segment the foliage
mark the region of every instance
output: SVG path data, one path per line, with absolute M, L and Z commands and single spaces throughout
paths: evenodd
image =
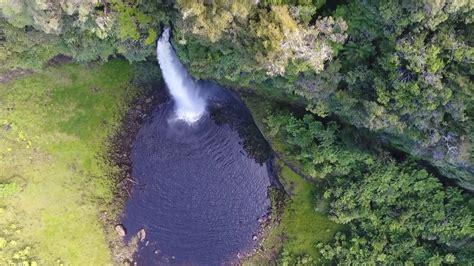
M 143 0 L 132 2 L 123 0 L 103 1 L 36 1 L 14 0 L 0 3 L 1 17 L 0 71 L 4 72 L 13 68 L 41 69 L 50 58 L 58 54 L 64 54 L 79 62 L 104 61 L 120 53 L 130 61 L 142 61 L 155 54 L 154 43 L 163 24 L 173 23 L 178 54 L 196 78 L 214 79 L 226 85 L 254 88 L 263 95 L 287 99 L 296 95 L 305 100 L 306 109 L 320 116 L 335 116 L 347 123 L 379 133 L 393 146 L 429 162 L 438 168 L 442 174 L 458 180 L 460 185 L 467 188 L 474 188 L 474 171 L 472 145 L 474 139 L 472 122 L 469 118 L 473 112 L 474 101 L 472 89 L 472 17 L 474 6 L 470 1 L 369 1 L 353 0 L 340 3 L 326 3 L 322 1 L 198 1 L 178 0 L 173 4 Z
M 190 65 L 191 71 L 200 76 L 237 81 L 243 81 L 242 77 L 247 76 L 254 81 L 262 81 L 275 76 L 283 76 L 287 74 L 289 67 L 293 67 L 292 72 L 299 73 L 304 71 L 315 72 L 321 72 L 326 61 L 330 60 L 334 53 L 333 44 L 341 44 L 346 39 L 345 31 L 348 27 L 343 20 L 330 17 L 318 19 L 314 25 L 309 25 L 309 18 L 315 11 L 317 7 L 305 6 L 272 5 L 269 7 L 256 5 L 254 2 L 246 1 L 241 2 L 213 1 L 209 6 L 200 1 L 179 1 L 181 17 L 178 18 L 176 40 L 182 45 L 179 50 L 184 61 Z M 226 73 L 221 77 L 210 74 L 214 72 L 209 68 L 215 68 L 216 71 Z M 203 67 L 203 61 L 213 61 L 209 64 Z
M 429 262 L 435 264 L 446 263 L 450 264 L 457 263 L 465 264 L 472 260 L 472 254 L 467 253 L 472 249 L 472 241 L 474 234 L 472 210 L 468 208 L 468 197 L 455 188 L 443 188 L 439 181 L 424 170 L 419 170 L 410 165 L 398 165 L 392 162 L 384 160 L 369 167 L 368 172 L 357 180 L 341 182 L 325 192 L 325 197 L 331 199 L 331 213 L 333 220 L 339 223 L 351 225 L 351 232 L 349 236 L 339 235 L 332 245 L 320 245 L 321 252 L 327 259 L 343 263 L 357 263 L 361 262 L 380 263 L 412 263 L 417 264 Z
M 301 163 L 304 171 L 313 177 L 320 178 L 344 176 L 357 174 L 360 169 L 360 165 L 370 163 L 370 157 L 363 153 L 342 148 L 337 139 L 337 131 L 338 127 L 336 123 L 332 121 L 326 125 L 316 120 L 310 115 L 306 115 L 300 120 L 287 112 L 274 114 L 268 116 L 267 123 L 271 130 L 270 134 L 273 136 L 277 135 L 283 139 L 283 143 L 287 147 L 288 155 L 290 155 Z
M 471 18 L 474 11 L 474 5 L 468 1 L 440 1 L 430 2 L 408 1 L 403 4 L 398 1 L 351 1 L 346 5 L 339 5 L 335 14 L 348 22 L 349 41 L 343 49 L 341 56 L 343 83 L 343 89 L 333 96 L 332 111 L 349 123 L 383 133 L 389 137 L 394 145 L 405 151 L 424 159 L 439 167 L 442 173 L 450 177 L 460 180 L 463 186 L 472 188 L 474 172 L 470 151 L 472 147 L 472 124 L 469 120 L 473 98 L 470 89 L 472 85 L 468 80 L 471 75 L 470 66 L 472 62 L 472 46 L 469 40 L 472 34 Z
M 218 41 L 222 36 L 224 34 L 235 34 L 237 26 L 234 24 L 241 23 L 245 23 L 255 2 L 250 0 L 238 1 L 227 1 L 223 0 L 213 1 L 209 3 L 205 3 L 206 1 L 201 0 L 197 1 L 189 0 L 176 0 L 183 19 L 182 34 L 191 33 L 200 36 L 205 41 L 213 43 Z
M 245 97 L 246 104 L 250 109 L 259 128 L 265 136 L 280 159 L 276 159 L 276 164 L 278 171 L 278 179 L 282 184 L 288 198 L 279 209 L 272 208 L 272 219 L 278 220 L 272 223 L 272 229 L 266 234 L 262 243 L 265 248 L 265 252 L 259 252 L 250 259 L 250 265 L 268 264 L 268 261 L 276 261 L 280 264 L 294 265 L 299 262 L 313 262 L 321 263 L 322 256 L 315 247 L 317 243 L 325 243 L 330 241 L 337 232 L 345 229 L 343 225 L 339 225 L 329 220 L 327 213 L 328 202 L 323 198 L 324 184 L 314 182 L 293 171 L 292 169 L 303 169 L 293 155 L 289 153 L 287 148 L 278 134 L 272 135 L 268 126 L 264 121 L 268 111 L 280 106 L 263 98 L 252 96 Z M 278 215 L 279 211 L 283 212 Z
M 17 67 L 29 69 L 41 69 L 46 62 L 55 55 L 63 52 L 64 48 L 59 39 L 55 36 L 47 36 L 39 31 L 26 29 L 18 29 L 0 18 L 0 37 L 2 40 L 2 44 L 0 47 L 0 63 L 1 61 L 0 71 L 6 71 Z
M 346 123 L 375 132 L 382 136 L 393 146 L 429 162 L 438 168 L 442 174 L 458 180 L 461 186 L 472 189 L 474 170 L 472 153 L 473 129 L 469 116 L 472 112 L 473 101 L 470 66 L 472 62 L 472 17 L 474 6 L 468 1 L 408 2 L 390 1 L 364 1 L 355 0 L 335 5 L 335 10 L 324 10 L 325 6 L 305 1 L 265 1 L 259 4 L 247 4 L 244 18 L 234 18 L 231 14 L 226 22 L 215 22 L 209 15 L 224 9 L 231 13 L 231 5 L 216 1 L 209 5 L 199 3 L 199 12 L 181 7 L 176 29 L 179 55 L 196 77 L 216 79 L 222 83 L 240 87 L 252 87 L 264 95 L 278 95 L 283 101 L 295 94 L 305 99 L 306 109 L 320 116 L 334 116 Z M 199 29 L 198 33 L 188 29 L 197 22 L 210 25 Z M 333 16 L 320 17 L 318 7 Z M 212 28 L 213 23 L 224 25 Z
M 408 163 L 395 163 L 388 156 L 376 157 L 365 151 L 348 146 L 338 137 L 337 127 L 334 122 L 321 123 L 308 114 L 299 119 L 288 113 L 270 114 L 267 122 L 272 136 L 282 138 L 288 149 L 288 156 L 295 158 L 303 165 L 306 172 L 314 174 L 318 177 L 328 177 L 326 189 L 323 196 L 330 201 L 329 214 L 334 222 L 350 225 L 350 234 L 339 234 L 331 244 L 319 243 L 318 248 L 325 259 L 333 262 L 346 264 L 411 262 L 417 264 L 429 261 L 436 263 L 466 262 L 472 259 L 469 253 L 474 235 L 473 216 L 468 201 L 470 197 L 454 187 L 443 187 L 439 180 L 431 175 L 425 170 L 421 170 Z
M 4 41 L 0 51 L 0 60 L 5 63 L 0 70 L 4 71 L 13 68 L 41 69 L 48 60 L 59 54 L 70 56 L 78 62 L 91 62 L 99 59 L 105 62 L 109 57 L 119 53 L 131 61 L 142 61 L 155 53 L 154 44 L 157 37 L 156 30 L 160 29 L 160 24 L 167 19 L 161 4 L 148 1 L 139 1 L 132 4 L 128 1 L 116 0 L 110 2 L 85 0 L 81 1 L 34 1 L 15 0 L 0 2 L 2 31 L 0 35 Z

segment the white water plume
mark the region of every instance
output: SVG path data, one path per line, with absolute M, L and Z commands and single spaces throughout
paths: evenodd
M 157 44 L 157 56 L 164 79 L 175 102 L 175 110 L 177 118 L 188 123 L 197 122 L 206 111 L 206 101 L 200 94 L 200 88 L 196 81 L 189 74 L 186 69 L 179 60 L 170 42 L 170 30 L 167 26 L 164 30 Z

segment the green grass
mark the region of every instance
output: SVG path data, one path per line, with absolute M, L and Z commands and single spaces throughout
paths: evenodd
M 282 219 L 283 230 L 287 238 L 284 245 L 284 250 L 296 256 L 305 255 L 310 255 L 313 259 L 317 260 L 320 256 L 316 246 L 317 243 L 330 241 L 336 232 L 342 229 L 342 226 L 333 222 L 323 213 L 316 211 L 317 200 L 320 193 L 315 184 L 306 180 L 294 172 L 280 161 L 277 162 L 280 168 L 280 181 L 284 185 L 285 189 L 290 195 L 290 199 L 286 206 Z
M 12 263 L 32 262 L 44 265 L 102 265 L 111 263 L 111 256 L 99 216 L 113 200 L 114 184 L 107 176 L 113 169 L 105 163 L 100 155 L 106 152 L 105 141 L 117 127 L 118 122 L 134 92 L 129 83 L 132 74 L 130 66 L 125 61 L 113 61 L 106 64 L 89 67 L 74 65 L 62 65 L 52 68 L 48 68 L 44 72 L 22 77 L 10 83 L 0 85 L 0 185 L 0 265 Z

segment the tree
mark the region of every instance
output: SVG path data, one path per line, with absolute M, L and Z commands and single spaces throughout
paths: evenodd
M 468 71 L 471 46 L 468 40 L 472 32 L 470 20 L 474 7 L 469 1 L 406 1 L 402 3 L 398 1 L 352 1 L 345 5 L 339 5 L 336 11 L 336 17 L 341 16 L 348 24 L 349 41 L 343 49 L 341 60 L 343 81 L 331 102 L 332 112 L 349 123 L 383 133 L 395 147 L 429 161 L 439 168 L 442 173 L 452 178 L 458 179 L 463 186 L 473 189 L 474 168 L 472 159 L 460 150 L 472 149 L 466 140 L 472 138 L 469 133 L 472 126 L 468 119 L 469 107 L 473 97 L 467 96 L 465 86 L 473 86 L 466 80 L 472 74 Z M 348 106 L 339 101 L 351 99 L 356 103 Z
M 2 22 L 5 26 L 3 34 L 7 34 L 5 44 L 2 48 L 4 68 L 11 68 L 19 67 L 40 69 L 52 57 L 59 54 L 70 56 L 77 62 L 88 62 L 100 59 L 104 61 L 110 57 L 119 53 L 124 56 L 130 61 L 141 61 L 155 53 L 154 45 L 161 22 L 167 20 L 161 3 L 152 3 L 148 1 L 139 1 L 132 4 L 127 1 L 115 0 L 109 2 L 92 0 L 76 1 L 31 1 L 15 0 L 0 3 Z M 20 42 L 24 47 L 14 47 Z M 37 45 L 34 50 L 30 48 Z M 20 52 L 23 48 L 25 52 Z
M 299 119 L 286 112 L 269 115 L 266 122 L 271 130 L 271 135 L 275 137 L 279 137 L 286 147 L 288 155 L 295 159 L 303 166 L 303 170 L 309 175 L 315 178 L 332 178 L 353 175 L 362 169 L 361 165 L 371 163 L 371 158 L 365 154 L 357 151 L 351 150 L 344 146 L 337 136 L 338 125 L 332 121 L 325 125 L 320 122 L 315 120 L 311 115 L 305 115 L 303 119 Z
M 368 167 L 366 174 L 350 180 L 344 180 L 335 184 L 325 192 L 325 197 L 331 200 L 331 211 L 332 219 L 337 222 L 350 225 L 352 231 L 347 235 L 340 233 L 333 242 L 327 245 L 319 244 L 322 254 L 326 259 L 339 263 L 402 263 L 417 264 L 431 262 L 435 264 L 448 263 L 467 263 L 472 260 L 472 256 L 469 252 L 472 248 L 472 240 L 474 236 L 473 217 L 468 202 L 468 197 L 458 189 L 450 187 L 444 188 L 438 180 L 424 170 L 419 170 L 411 164 L 403 164 L 399 165 L 387 159 L 383 159 Z
M 466 263 L 472 260 L 471 250 L 473 246 L 474 230 L 473 223 L 474 217 L 471 209 L 474 202 L 469 195 L 454 187 L 444 187 L 437 178 L 410 162 L 396 162 L 387 154 L 373 154 L 352 144 L 348 144 L 342 140 L 341 132 L 334 121 L 323 123 L 316 120 L 314 116 L 306 115 L 300 119 L 290 113 L 279 111 L 268 116 L 267 121 L 271 135 L 283 145 L 285 156 L 295 159 L 305 173 L 315 178 L 326 178 L 324 198 L 329 201 L 329 216 L 334 222 L 347 225 L 351 230 L 347 233 L 339 233 L 331 243 L 320 243 L 316 246 L 327 261 L 339 264 L 358 264 L 367 263 L 371 264 L 400 263 L 419 264 L 428 261 L 435 264 L 446 263 Z M 293 259 L 287 254 L 284 258 Z

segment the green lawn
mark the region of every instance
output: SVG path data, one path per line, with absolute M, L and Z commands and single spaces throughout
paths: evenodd
M 104 142 L 117 127 L 118 122 L 134 92 L 129 83 L 132 73 L 130 66 L 127 62 L 117 60 L 106 64 L 86 67 L 70 64 L 47 68 L 44 72 L 19 78 L 12 82 L 0 86 L 0 265 L 27 262 L 44 265 L 64 264 L 69 265 L 102 265 L 111 263 L 111 256 L 99 215 L 113 199 L 114 184 L 106 175 L 114 170 L 105 163 L 100 155 L 107 151 Z

